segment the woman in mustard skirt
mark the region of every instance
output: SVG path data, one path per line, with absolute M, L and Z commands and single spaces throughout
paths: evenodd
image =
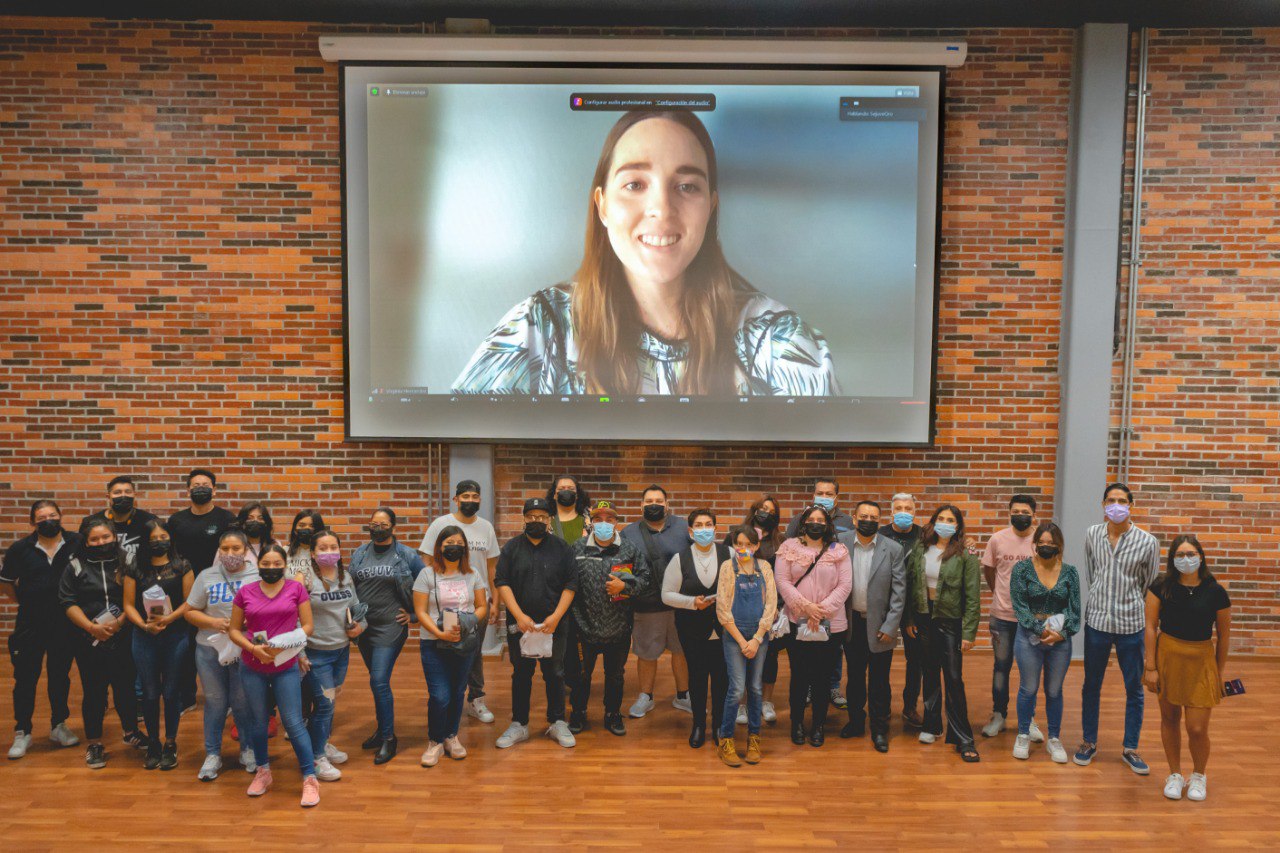
M 1195 535 L 1184 534 L 1175 538 L 1169 547 L 1167 570 L 1148 590 L 1146 601 L 1146 658 L 1144 684 L 1159 696 L 1162 741 L 1170 769 L 1163 792 L 1169 799 L 1181 799 L 1185 789 L 1188 800 L 1203 801 L 1207 794 L 1206 766 L 1210 750 L 1208 727 L 1212 709 L 1223 696 L 1223 675 L 1229 650 L 1230 628 L 1230 600 L 1226 591 L 1209 572 L 1203 549 Z M 1181 774 L 1181 721 L 1184 716 L 1194 771 L 1187 782 Z M 1217 642 L 1212 639 L 1216 626 Z

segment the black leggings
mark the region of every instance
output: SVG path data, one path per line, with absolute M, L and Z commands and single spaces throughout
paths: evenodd
M 776 684 L 779 666 L 779 656 L 780 652 L 790 647 L 793 636 L 789 633 L 780 637 L 769 639 L 762 677 L 762 684 Z
M 841 658 L 842 646 L 840 638 L 836 637 L 821 642 L 793 640 L 788 651 L 791 667 L 789 698 L 792 725 L 803 724 L 806 694 L 812 695 L 812 730 L 819 730 L 824 725 L 829 705 L 828 699 L 831 679 Z M 791 628 L 793 637 L 798 626 L 793 623 Z
M 689 627 L 682 628 L 678 620 L 677 631 L 689 670 L 689 695 L 692 713 L 692 726 L 706 729 L 707 722 L 708 684 L 710 684 L 711 718 L 717 727 L 723 716 L 723 706 L 728 684 L 722 639 L 708 639 L 709 634 Z
M 123 734 L 137 730 L 137 701 L 135 691 L 136 672 L 131 650 L 131 631 L 126 627 L 107 642 L 92 646 L 93 640 L 86 632 L 76 639 L 75 658 L 82 686 L 82 716 L 86 739 L 91 742 L 102 740 L 107 703 L 108 688 L 111 692 Z
M 961 624 L 959 619 L 934 619 L 918 613 L 915 621 L 924 639 L 923 682 L 924 702 L 923 731 L 937 736 L 942 734 L 943 686 L 945 681 L 946 741 L 963 749 L 973 747 L 974 737 L 968 717 L 967 704 L 963 677 L 961 645 Z

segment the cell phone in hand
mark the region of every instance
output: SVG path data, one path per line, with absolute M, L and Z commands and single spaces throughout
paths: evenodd
M 1224 681 L 1224 695 L 1228 696 L 1244 694 L 1246 691 L 1241 678 Z
M 451 631 L 459 626 L 459 620 L 457 612 L 453 610 L 445 610 L 442 619 L 442 630 L 446 632 Z

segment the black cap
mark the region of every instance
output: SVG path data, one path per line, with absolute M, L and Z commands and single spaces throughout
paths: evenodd
M 468 492 L 473 492 L 480 493 L 481 489 L 479 483 L 470 479 L 466 479 L 458 482 L 455 491 L 455 496 Z
M 541 510 L 551 514 L 551 505 L 545 498 L 539 497 L 527 499 L 523 506 L 523 513 L 526 514 L 535 510 Z

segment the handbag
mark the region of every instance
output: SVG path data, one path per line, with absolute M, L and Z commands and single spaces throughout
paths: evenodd
M 779 608 L 778 615 L 769 632 L 770 639 L 777 639 L 788 635 L 790 631 L 790 622 L 786 614 L 782 608 Z
M 824 619 L 820 622 L 819 626 L 816 630 L 810 629 L 807 621 L 798 624 L 796 630 L 796 640 L 804 642 L 827 642 L 831 637 L 829 620 Z

